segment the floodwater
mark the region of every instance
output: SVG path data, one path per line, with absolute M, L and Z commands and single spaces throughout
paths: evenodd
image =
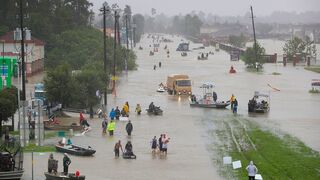
M 98 150 L 93 157 L 81 157 L 71 156 L 72 163 L 69 170 L 71 172 L 78 170 L 90 180 L 115 179 L 135 179 L 139 180 L 156 179 L 222 179 L 219 175 L 214 157 L 215 152 L 207 146 L 214 135 L 208 134 L 207 130 L 215 127 L 206 127 L 207 122 L 214 120 L 231 117 L 230 109 L 222 110 L 193 108 L 189 108 L 189 98 L 173 96 L 163 93 L 157 93 L 156 90 L 161 81 L 165 84 L 167 75 L 172 74 L 187 74 L 192 79 L 193 93 L 201 96 L 202 92 L 198 87 L 205 82 L 214 82 L 219 101 L 228 100 L 231 94 L 234 93 L 239 103 L 238 113 L 252 121 L 256 122 L 273 130 L 286 132 L 298 138 L 314 149 L 320 151 L 320 143 L 316 137 L 320 137 L 320 96 L 307 93 L 311 86 L 311 79 L 320 79 L 319 74 L 303 70 L 301 66 L 293 67 L 289 64 L 286 68 L 279 64 L 265 64 L 263 73 L 246 72 L 243 62 L 229 62 L 229 55 L 223 51 L 217 52 L 213 55 L 209 55 L 209 59 L 205 61 L 197 61 L 198 52 L 214 51 L 213 47 L 189 52 L 187 57 L 181 57 L 180 52 L 176 52 L 177 44 L 182 41 L 180 37 L 166 36 L 176 42 L 173 43 L 162 43 L 157 53 L 153 56 L 149 56 L 150 46 L 152 40 L 145 37 L 137 47 L 142 46 L 145 50 L 136 50 L 138 69 L 120 77 L 118 82 L 116 96 L 108 95 L 108 109 L 117 106 L 122 106 L 127 100 L 130 105 L 130 118 L 134 126 L 132 138 L 127 138 L 125 131 L 125 122 L 118 122 L 114 137 L 105 136 L 101 135 L 101 120 L 95 119 L 89 121 L 94 129 L 83 136 L 76 136 L 71 139 L 76 144 L 89 145 Z M 271 94 L 271 110 L 267 115 L 257 116 L 248 116 L 247 109 L 247 101 L 252 98 L 254 91 L 261 91 Z M 168 154 L 165 158 L 151 155 L 150 142 L 153 136 L 158 136 L 162 133 L 166 133 L 171 139 L 168 148 Z M 138 156 L 136 160 L 114 159 L 113 146 L 117 140 L 121 140 L 123 147 L 128 140 L 132 140 L 134 153 Z M 35 179 L 45 179 L 43 174 L 47 169 L 47 163 L 48 153 L 44 154 L 35 153 L 34 169 Z M 137 103 L 141 104 L 143 110 L 147 108 L 151 101 L 164 110 L 163 116 L 148 116 L 145 111 L 139 116 L 134 113 L 134 108 Z M 31 153 L 25 153 L 25 171 L 24 179 L 31 179 Z M 59 160 L 59 170 L 62 170 L 62 157 L 61 153 L 55 153 L 55 158 Z M 237 74 L 229 74 L 228 70 L 232 64 L 237 69 Z M 170 57 L 166 58 L 166 51 L 162 48 L 167 44 L 170 51 Z M 160 60 L 163 66 L 153 71 L 153 65 L 158 65 Z M 202 45 L 190 43 L 191 49 Z M 280 89 L 280 91 L 274 91 L 267 84 Z M 282 75 L 271 75 L 274 71 Z

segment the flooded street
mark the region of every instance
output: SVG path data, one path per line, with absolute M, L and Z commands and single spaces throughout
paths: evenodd
M 118 82 L 116 97 L 108 95 L 108 110 L 116 106 L 122 107 L 127 100 L 130 106 L 130 119 L 134 125 L 132 138 L 127 138 L 125 130 L 126 122 L 117 122 L 114 138 L 101 135 L 101 120 L 97 118 L 89 121 L 93 129 L 84 136 L 76 136 L 72 138 L 74 144 L 90 145 L 98 152 L 92 157 L 81 157 L 71 156 L 72 162 L 68 172 L 74 172 L 78 170 L 90 180 L 97 180 L 134 179 L 138 180 L 159 179 L 179 179 L 183 180 L 208 179 L 224 179 L 219 176 L 217 165 L 213 157 L 215 153 L 210 146 L 210 141 L 216 137 L 207 131 L 215 127 L 214 121 L 226 119 L 233 116 L 229 106 L 226 110 L 190 108 L 188 98 L 169 95 L 165 93 L 157 93 L 156 90 L 161 82 L 165 84 L 167 76 L 171 74 L 186 74 L 190 77 L 194 94 L 201 95 L 203 91 L 198 87 L 205 82 L 214 82 L 219 101 L 227 101 L 233 93 L 239 102 L 238 114 L 243 117 L 255 122 L 275 132 L 286 132 L 298 138 L 315 150 L 320 151 L 320 143 L 316 137 L 320 137 L 320 95 L 308 93 L 311 86 L 311 79 L 320 79 L 320 74 L 304 70 L 302 66 L 293 67 L 290 63 L 286 68 L 279 64 L 265 64 L 263 73 L 247 72 L 243 61 L 231 62 L 228 54 L 223 51 L 215 52 L 213 46 L 205 49 L 190 51 L 186 57 L 181 57 L 180 52 L 175 51 L 181 41 L 181 37 L 166 36 L 175 42 L 171 43 L 162 43 L 154 56 L 149 56 L 150 47 L 152 39 L 143 38 L 137 47 L 142 46 L 144 50 L 136 50 L 138 69 L 120 77 Z M 247 112 L 247 101 L 252 98 L 255 90 L 270 93 L 271 101 L 271 109 L 267 115 L 249 116 Z M 171 139 L 169 144 L 167 157 L 152 156 L 150 142 L 153 136 L 158 136 L 165 132 Z M 113 146 L 120 139 L 124 148 L 127 140 L 131 140 L 133 144 L 133 151 L 137 156 L 137 160 L 114 159 Z M 45 179 L 43 172 L 47 171 L 47 165 L 48 153 L 40 154 L 35 152 L 35 179 L 40 180 Z M 25 153 L 24 163 L 25 171 L 23 180 L 31 179 L 31 153 Z M 160 106 L 164 112 L 162 116 L 149 116 L 145 110 L 152 101 L 156 106 Z M 208 52 L 213 51 L 215 55 L 209 55 L 209 59 L 205 61 L 198 61 L 197 57 L 200 52 Z M 136 115 L 134 109 L 137 103 L 141 104 L 143 111 L 141 116 Z M 59 170 L 62 171 L 62 153 L 54 153 L 55 158 L 59 160 Z M 237 74 L 228 74 L 231 64 L 236 70 Z M 167 44 L 170 51 L 170 56 L 168 59 L 164 48 Z M 163 67 L 153 70 L 153 65 L 157 65 L 160 61 Z M 198 47 L 203 45 L 190 43 L 190 49 Z M 276 92 L 268 86 L 268 84 L 281 90 Z M 271 75 L 274 71 L 282 75 Z

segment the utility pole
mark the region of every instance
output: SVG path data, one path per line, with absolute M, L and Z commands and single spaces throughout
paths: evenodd
M 21 66 L 22 76 L 22 95 L 21 100 L 24 101 L 26 100 L 26 94 L 25 77 L 25 64 L 24 53 L 25 55 L 24 48 L 24 37 L 23 20 L 23 0 L 20 0 L 20 22 L 21 38 L 21 62 L 22 68 Z
M 106 15 L 109 10 L 106 3 L 104 3 L 102 8 L 100 10 L 103 14 L 103 31 L 104 47 L 104 71 L 106 76 L 108 77 L 107 72 L 107 60 L 106 43 Z M 106 78 L 107 80 L 105 83 L 104 98 L 104 109 L 103 109 L 106 114 L 107 110 L 107 91 L 108 83 L 108 78 Z
M 253 29 L 254 41 L 254 45 L 255 57 L 256 63 L 258 62 L 257 53 L 257 44 L 256 39 L 255 28 L 254 21 L 253 10 L 252 6 L 250 6 L 251 12 L 251 16 Z M 256 66 L 257 72 L 259 69 L 258 64 L 256 64 Z
M 115 89 L 115 70 L 116 64 L 115 66 L 116 60 L 116 48 L 118 39 L 116 39 L 120 37 L 117 37 L 118 33 L 117 34 L 118 25 L 117 27 L 118 20 L 117 15 L 118 17 L 117 12 L 115 9 L 114 14 L 115 21 L 114 24 L 114 52 L 113 56 L 114 54 L 113 59 L 113 76 L 112 78 L 113 86 L 112 90 L 114 94 L 116 94 Z
M 128 71 L 127 65 L 128 57 L 129 44 L 128 29 L 128 16 L 126 13 L 125 18 L 126 32 L 126 53 L 125 66 L 125 70 L 127 74 Z

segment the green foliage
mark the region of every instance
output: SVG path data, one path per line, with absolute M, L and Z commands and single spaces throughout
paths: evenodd
M 145 20 L 143 15 L 139 14 L 135 14 L 134 16 L 133 14 L 133 23 L 136 24 L 135 35 L 135 42 L 139 42 L 141 38 L 141 36 L 144 32 Z
M 304 69 L 318 73 L 320 73 L 320 66 L 313 66 L 309 67 L 305 67 Z
M 316 56 L 316 47 L 313 41 L 312 42 L 308 36 L 306 36 L 305 39 L 300 39 L 302 38 L 295 37 L 285 43 L 283 50 L 287 56 L 287 57 L 289 61 L 293 60 L 293 56 L 296 54 L 300 54 L 303 56 L 311 55 L 309 56 L 314 57 Z
M 11 88 L 7 88 L 0 91 L 0 137 L 2 137 L 2 122 L 4 121 L 8 121 L 8 118 L 12 117 L 18 108 L 18 95 L 17 97 L 18 92 L 16 87 L 12 86 Z
M 305 49 L 305 44 L 302 39 L 298 38 L 299 37 L 294 37 L 294 38 L 286 42 L 283 48 L 283 50 L 287 56 L 287 57 L 289 61 L 292 60 L 293 56 L 294 55 L 298 53 L 302 54 Z
M 229 36 L 229 43 L 234 46 L 239 47 L 245 47 L 246 41 L 247 38 L 242 34 L 240 36 L 232 35 Z
M 250 131 L 249 130 L 248 134 L 257 149 L 258 150 L 251 150 L 239 152 L 235 151 L 231 152 L 233 159 L 241 160 L 243 164 L 248 164 L 250 160 L 254 161 L 258 169 L 260 174 L 262 174 L 264 179 L 319 179 L 320 177 L 317 167 L 320 162 L 320 158 L 319 153 L 314 151 L 310 148 L 306 146 L 299 140 L 288 135 L 286 135 L 282 138 L 280 138 L 268 131 L 263 131 L 259 129 L 254 129 Z M 239 179 L 243 179 L 248 176 L 244 167 L 237 174 Z
M 47 72 L 47 75 L 44 80 L 44 84 L 46 92 L 46 95 L 49 101 L 54 102 L 59 102 L 61 103 L 63 107 L 67 107 L 69 105 L 74 89 L 75 84 L 71 76 L 71 69 L 69 65 L 67 64 L 61 64 L 54 69 L 50 71 Z
M 200 28 L 203 23 L 202 22 L 197 15 L 192 15 L 188 14 L 184 17 L 174 16 L 172 26 L 170 31 L 174 33 L 177 33 L 189 36 L 196 36 L 200 34 Z
M 35 143 L 29 143 L 28 146 L 23 147 L 23 151 L 26 152 L 55 152 L 56 150 L 54 145 L 38 146 L 37 147 Z
M 257 50 L 257 57 L 256 57 L 254 45 L 252 46 L 254 47 L 247 47 L 246 51 L 244 53 L 241 58 L 245 63 L 247 66 L 248 67 L 254 67 L 259 66 L 258 67 L 265 63 L 265 58 L 264 60 L 263 55 L 265 54 L 265 50 L 258 42 L 256 46 Z

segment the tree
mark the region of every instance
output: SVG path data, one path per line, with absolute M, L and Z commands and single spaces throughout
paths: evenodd
M 239 47 L 245 47 L 246 42 L 246 38 L 242 33 L 240 36 L 230 35 L 229 38 L 229 43 L 234 46 Z
M 246 67 L 252 68 L 258 66 L 256 65 L 262 66 L 265 62 L 265 58 L 264 60 L 263 55 L 265 54 L 265 50 L 258 42 L 256 46 L 257 48 L 257 58 L 256 60 L 255 49 L 254 47 L 247 47 L 247 48 L 242 57 L 242 59 L 245 63 L 248 66 Z
M 286 42 L 283 48 L 283 50 L 287 56 L 288 60 L 293 60 L 293 56 L 296 54 L 300 53 L 301 54 L 303 53 L 306 47 L 304 42 L 301 38 L 295 37 Z
M 135 35 L 135 42 L 139 42 L 141 38 L 141 36 L 144 32 L 145 20 L 143 16 L 144 15 L 139 14 L 135 14 L 134 16 L 133 14 L 133 23 L 136 24 Z
M 51 102 L 59 102 L 61 103 L 63 107 L 67 107 L 70 104 L 74 89 L 74 80 L 72 79 L 70 66 L 67 64 L 61 64 L 54 69 L 50 71 L 48 71 L 46 76 L 44 80 L 44 84 L 46 92 L 46 95 L 50 103 Z
M 7 88 L 2 90 L 0 93 L 0 137 L 2 137 L 2 123 L 3 121 L 7 122 L 10 117 L 13 117 L 14 114 L 18 108 L 18 103 L 17 88 L 13 86 L 11 88 Z

